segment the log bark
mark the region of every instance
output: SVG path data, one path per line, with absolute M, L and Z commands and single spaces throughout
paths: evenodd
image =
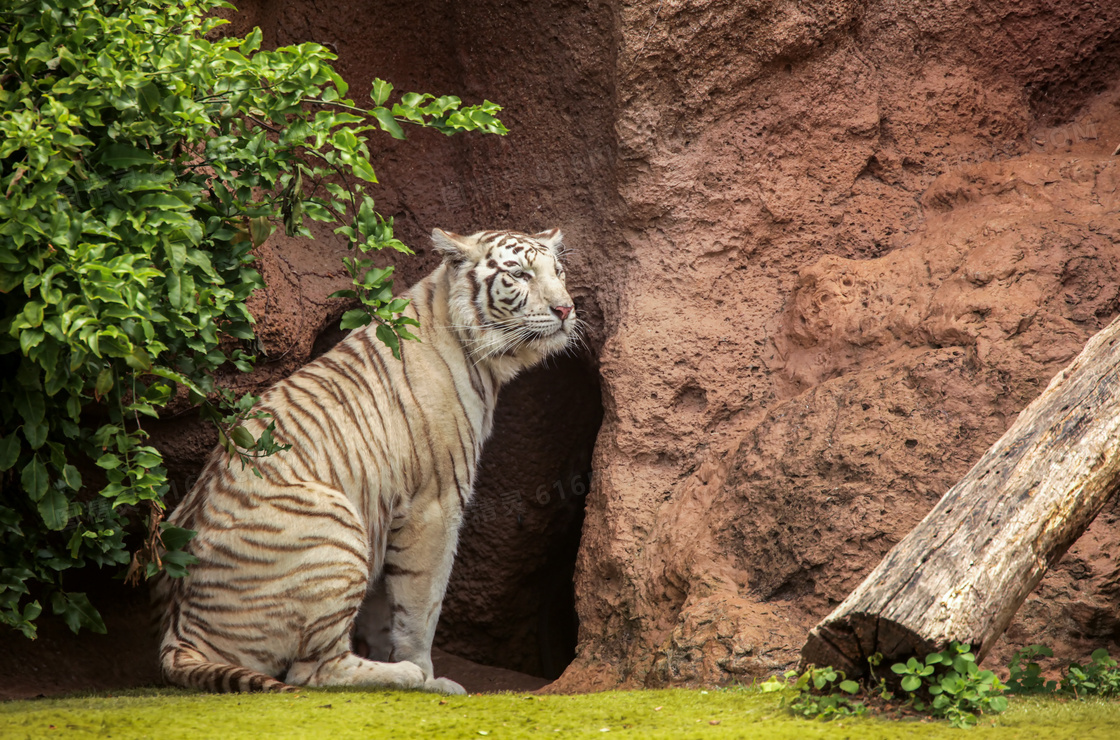
M 1119 318 L 1091 339 L 1081 354 L 1060 373 L 960 482 L 951 488 L 921 523 L 893 548 L 861 585 L 810 633 L 802 652 L 802 665 L 831 665 L 854 677 L 865 673 L 868 656 L 880 652 L 890 662 L 943 649 L 953 640 L 971 644 L 981 660 L 1008 625 L 1021 604 L 1050 568 L 1085 530 L 1120 485 L 1120 322 Z

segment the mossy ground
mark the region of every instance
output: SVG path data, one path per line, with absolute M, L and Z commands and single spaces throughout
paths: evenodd
M 1032 699 L 1014 700 L 1009 711 L 970 730 L 956 730 L 941 722 L 901 722 L 879 719 L 820 722 L 793 718 L 780 707 L 781 694 L 740 688 L 707 691 L 683 690 L 616 692 L 571 696 L 540 696 L 509 694 L 444 697 L 421 693 L 343 690 L 308 690 L 296 695 L 209 695 L 169 689 L 132 691 L 112 696 L 93 696 L 0 703 L 0 737 L 10 740 L 21 738 L 157 738 L 161 740 L 219 738 L 373 738 L 388 737 L 481 738 L 565 737 L 700 738 L 840 738 L 892 740 L 896 738 L 956 738 L 962 740 L 985 738 L 1120 738 L 1120 702 Z

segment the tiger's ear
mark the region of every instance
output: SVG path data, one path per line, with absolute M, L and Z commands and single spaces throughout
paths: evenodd
M 564 251 L 563 235 L 559 229 L 552 229 L 547 231 L 534 234 L 532 238 L 548 247 L 557 255 L 562 255 Z
M 440 253 L 444 261 L 455 266 L 461 265 L 475 258 L 477 253 L 476 246 L 469 238 L 452 232 L 447 232 L 435 227 L 432 232 L 432 240 L 435 250 Z

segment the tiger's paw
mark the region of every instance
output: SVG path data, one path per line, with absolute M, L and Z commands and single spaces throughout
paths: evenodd
M 394 663 L 380 664 L 393 671 L 393 676 L 391 680 L 391 685 L 405 689 L 411 689 L 428 690 L 424 672 L 418 665 L 409 661 L 402 661 Z
M 450 695 L 464 695 L 468 692 L 458 683 L 445 677 L 427 679 L 424 683 L 422 690 L 433 693 L 438 693 Z

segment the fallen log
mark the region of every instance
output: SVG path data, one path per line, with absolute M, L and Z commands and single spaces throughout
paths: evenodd
M 890 662 L 943 649 L 953 640 L 971 644 L 980 660 L 988 652 L 1031 591 L 1089 525 L 1120 485 L 1120 318 L 1092 338 L 1079 356 L 1053 379 L 1045 391 L 1021 413 L 1013 425 L 905 538 L 899 542 L 854 592 L 811 631 L 801 653 L 802 665 L 833 666 L 853 677 L 865 674 L 868 657 L 879 652 Z

